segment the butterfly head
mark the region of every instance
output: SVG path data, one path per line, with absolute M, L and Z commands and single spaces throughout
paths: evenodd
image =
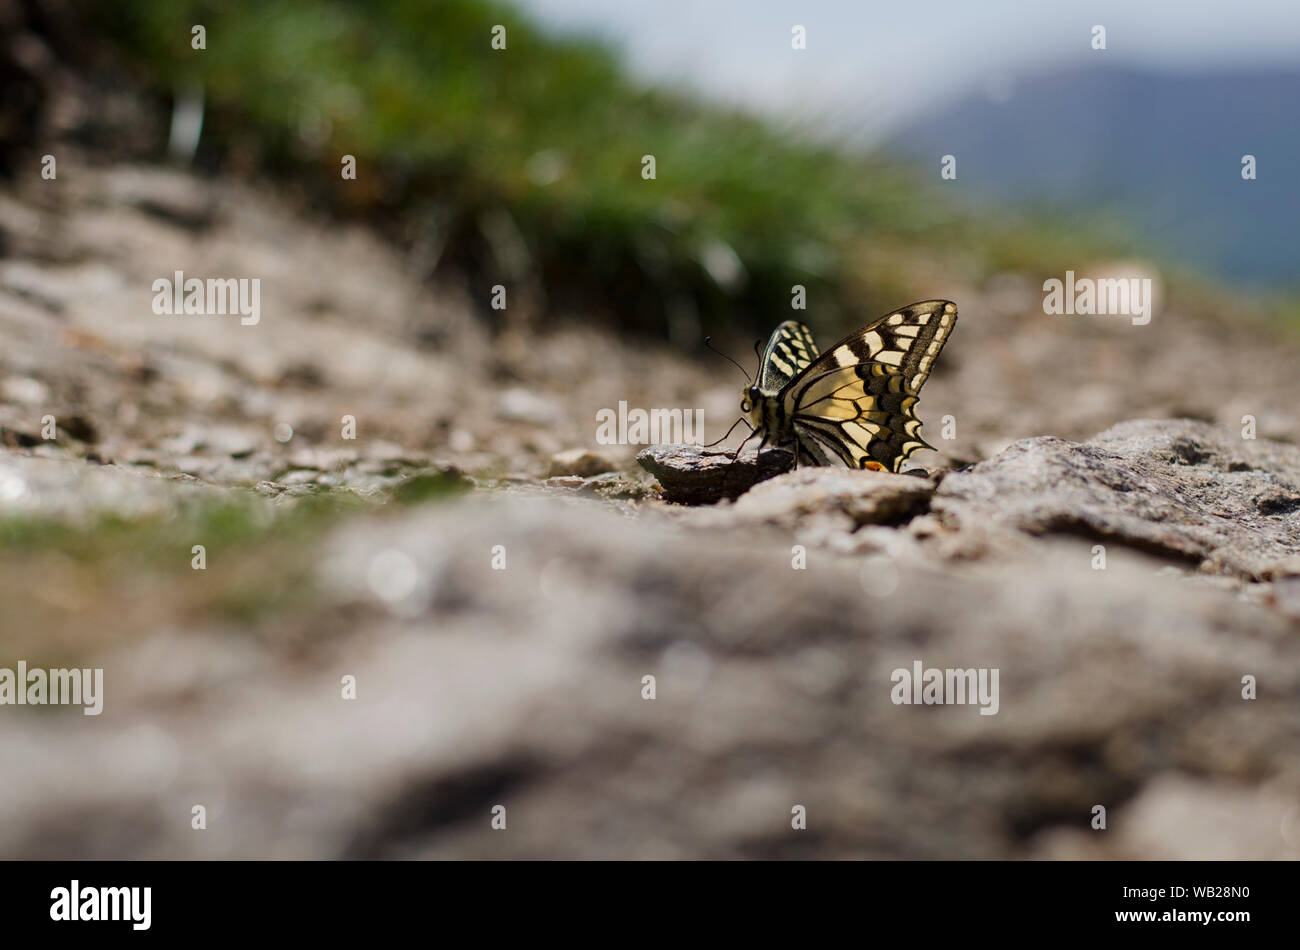
M 758 386 L 754 384 L 741 391 L 741 399 L 740 408 L 743 414 L 753 422 L 757 422 L 760 415 L 761 392 Z

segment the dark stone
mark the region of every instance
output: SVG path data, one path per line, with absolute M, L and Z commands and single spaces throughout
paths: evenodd
M 685 504 L 710 504 L 721 500 L 737 498 L 755 484 L 785 472 L 793 466 L 793 453 L 783 449 L 747 450 L 735 458 L 730 452 L 709 450 L 698 446 L 668 444 L 647 447 L 638 454 L 637 462 L 661 483 L 665 500 Z

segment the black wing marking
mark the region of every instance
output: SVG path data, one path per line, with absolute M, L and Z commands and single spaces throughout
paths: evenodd
M 778 393 L 818 358 L 819 351 L 807 326 L 791 319 L 783 323 L 774 331 L 763 353 L 758 383 L 760 391 L 767 393 Z
M 918 435 L 921 424 L 914 411 L 918 395 L 957 319 L 956 306 L 949 301 L 935 300 L 910 305 L 888 314 L 839 342 L 790 381 L 782 395 L 803 455 L 827 460 L 819 463 L 898 471 L 903 461 L 920 448 L 932 448 Z

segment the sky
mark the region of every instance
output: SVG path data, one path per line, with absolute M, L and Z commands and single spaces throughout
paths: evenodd
M 827 124 L 846 135 L 868 141 L 880 139 L 915 116 L 977 89 L 995 99 L 1009 95 L 1017 83 L 1041 71 L 1073 63 L 1089 55 L 1103 55 L 1124 66 L 1173 71 L 1200 71 L 1300 64 L 1300 0 L 921 0 L 886 2 L 863 0 L 515 0 L 539 21 L 559 31 L 601 36 L 623 51 L 635 72 L 662 83 L 689 87 L 713 98 L 816 125 Z M 1097 54 L 1090 47 L 1094 24 L 1106 27 L 1107 51 Z M 796 23 L 806 28 L 807 49 L 791 50 L 791 29 Z

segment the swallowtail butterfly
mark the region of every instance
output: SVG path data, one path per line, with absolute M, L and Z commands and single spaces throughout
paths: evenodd
M 798 465 L 831 465 L 897 472 L 908 457 L 921 448 L 934 448 L 919 437 L 920 421 L 915 412 L 918 395 L 957 320 L 956 304 L 945 300 L 929 300 L 897 309 L 839 342 L 820 356 L 810 330 L 798 321 L 785 321 L 774 331 L 763 353 L 756 381 L 742 393 L 742 406 L 762 444 L 792 449 Z

